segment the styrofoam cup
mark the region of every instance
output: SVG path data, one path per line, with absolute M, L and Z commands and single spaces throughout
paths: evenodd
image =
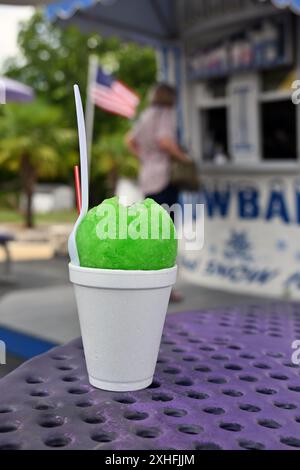
M 79 267 L 69 264 L 70 280 L 74 285 L 82 337 L 90 384 L 98 388 L 113 391 L 132 391 L 146 388 L 152 382 L 171 290 L 176 281 L 177 267 L 169 269 L 154 271 L 132 271 L 95 269 Z

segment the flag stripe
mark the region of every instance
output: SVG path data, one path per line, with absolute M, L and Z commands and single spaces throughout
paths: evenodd
M 133 118 L 136 112 L 136 109 L 139 104 L 140 100 L 139 96 L 132 90 L 124 84 L 113 77 L 107 74 L 99 67 L 95 83 L 91 84 L 89 94 L 91 99 L 95 105 L 107 111 L 124 116 L 128 118 Z
M 136 108 L 132 106 L 127 104 L 127 103 L 122 101 L 117 97 L 110 93 L 108 93 L 102 90 L 99 86 L 95 86 L 93 90 L 92 91 L 92 96 L 98 100 L 98 101 L 103 100 L 104 103 L 108 102 L 113 105 L 117 107 L 120 107 L 120 109 L 128 109 L 134 112 Z
M 118 95 L 123 97 L 126 101 L 134 106 L 136 106 L 139 104 L 139 100 L 137 96 L 126 88 L 123 84 L 117 81 L 115 82 L 114 82 L 112 87 L 113 89 Z
M 136 107 L 130 103 L 129 104 L 127 100 L 125 100 L 117 94 L 116 94 L 109 88 L 108 87 L 97 84 L 92 87 L 93 92 L 97 92 L 99 96 L 101 96 L 100 95 L 109 99 L 113 101 L 117 104 L 120 104 L 120 106 L 128 106 L 132 108 Z
M 118 113 L 124 116 L 132 118 L 135 114 L 135 109 L 125 104 L 118 102 L 117 102 L 110 97 L 102 94 L 95 90 L 91 92 L 91 97 L 93 102 L 98 106 L 108 111 L 113 111 L 113 112 L 118 114 Z

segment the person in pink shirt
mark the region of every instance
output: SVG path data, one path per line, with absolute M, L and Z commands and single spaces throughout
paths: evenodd
M 174 87 L 168 84 L 160 83 L 153 89 L 149 107 L 144 111 L 131 131 L 126 137 L 126 142 L 131 152 L 138 157 L 141 163 L 139 177 L 139 186 L 146 197 L 150 197 L 160 204 L 166 204 L 171 206 L 178 201 L 178 192 L 177 188 L 173 187 L 170 181 L 171 175 L 171 160 L 174 159 L 188 164 L 190 159 L 177 143 L 176 108 L 176 91 Z
M 174 204 L 178 202 L 178 189 L 171 184 L 171 163 L 172 159 L 189 164 L 190 160 L 188 156 L 180 147 L 177 142 L 176 107 L 176 91 L 174 87 L 165 83 L 161 83 L 156 85 L 152 93 L 149 107 L 143 112 L 131 131 L 126 137 L 126 142 L 130 151 L 139 158 L 140 162 L 139 185 L 144 195 L 153 199 L 159 204 L 164 204 L 170 207 Z M 173 291 L 171 300 L 176 301 L 181 300 L 181 295 Z

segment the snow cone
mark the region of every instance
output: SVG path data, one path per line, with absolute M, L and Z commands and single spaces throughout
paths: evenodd
M 168 213 L 160 206 L 150 199 L 129 207 L 122 205 L 117 197 L 105 201 L 89 211 L 79 226 L 76 235 L 76 242 L 81 266 L 69 265 L 70 279 L 74 285 L 85 355 L 90 383 L 97 388 L 113 391 L 132 391 L 146 388 L 152 382 L 171 290 L 176 280 L 177 237 L 174 225 Z

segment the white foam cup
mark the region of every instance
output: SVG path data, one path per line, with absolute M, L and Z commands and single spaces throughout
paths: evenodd
M 69 264 L 70 280 L 74 285 L 80 324 L 85 356 L 90 383 L 97 388 L 113 391 L 133 391 L 143 389 L 150 385 L 153 379 L 164 324 L 171 290 L 176 281 L 177 267 L 155 271 L 132 271 L 95 269 L 79 267 Z

